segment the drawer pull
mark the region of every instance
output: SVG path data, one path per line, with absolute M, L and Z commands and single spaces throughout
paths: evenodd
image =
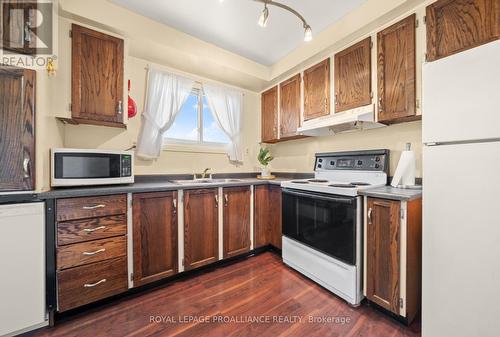
M 104 283 L 108 280 L 105 279 L 103 279 L 95 283 L 91 284 L 84 284 L 84 288 L 89 288 L 94 287 L 102 283 Z
M 107 250 L 104 248 L 91 252 L 83 252 L 82 254 L 87 256 L 91 256 L 102 252 L 104 252 Z
M 97 204 L 99 205 L 91 206 L 83 206 L 83 209 L 86 210 L 91 210 L 100 208 L 104 208 L 107 206 L 104 204 Z
M 101 226 L 91 229 L 84 229 L 84 231 L 90 233 L 101 229 L 105 229 L 107 227 L 105 226 Z

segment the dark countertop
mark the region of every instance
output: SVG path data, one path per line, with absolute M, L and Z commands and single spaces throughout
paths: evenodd
M 389 185 L 390 186 L 385 186 L 373 188 L 370 188 L 359 191 L 359 194 L 362 195 L 372 197 L 388 199 L 394 200 L 407 201 L 417 199 L 422 197 L 422 189 L 414 190 L 416 189 L 409 189 L 395 188 Z
M 0 204 L 11 203 L 33 202 L 38 200 L 38 196 L 35 192 L 29 193 L 30 192 L 26 192 L 24 193 L 10 193 L 0 194 Z
M 214 179 L 239 179 L 239 181 L 212 183 L 200 183 L 193 181 L 193 183 L 182 183 L 182 184 L 171 182 L 178 179 L 165 178 L 163 179 L 159 176 L 148 180 L 143 178 L 137 179 L 134 184 L 124 185 L 108 185 L 83 187 L 57 188 L 46 192 L 42 192 L 37 195 L 41 199 L 48 199 L 74 197 L 92 196 L 101 195 L 107 195 L 127 193 L 158 192 L 176 190 L 206 188 L 229 187 L 269 184 L 280 185 L 282 181 L 297 179 L 297 177 L 292 175 L 284 174 L 284 176 L 279 176 L 275 179 L 271 180 L 263 180 L 255 178 L 250 178 L 246 176 L 241 178 L 233 175 L 229 177 L 221 177 L 218 175 L 214 175 Z

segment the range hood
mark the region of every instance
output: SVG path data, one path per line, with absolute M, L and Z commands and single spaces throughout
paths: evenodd
M 301 135 L 312 136 L 326 136 L 348 131 L 378 128 L 386 125 L 375 122 L 374 104 L 361 107 L 346 111 L 329 115 L 304 122 L 302 126 L 296 132 Z

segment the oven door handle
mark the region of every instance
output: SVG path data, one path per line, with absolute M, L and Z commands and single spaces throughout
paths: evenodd
M 321 195 L 313 193 L 301 192 L 294 191 L 287 189 L 283 189 L 283 193 L 284 193 L 296 196 L 306 197 L 319 200 L 330 201 L 334 201 L 339 203 L 348 204 L 350 205 L 354 203 L 355 198 L 345 198 L 334 196 L 329 196 Z

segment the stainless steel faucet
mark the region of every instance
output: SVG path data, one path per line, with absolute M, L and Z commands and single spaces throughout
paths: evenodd
M 203 172 L 201 174 L 197 174 L 195 172 L 194 177 L 194 179 L 196 179 L 198 175 L 202 176 L 201 177 L 201 179 L 206 179 L 207 177 L 207 173 L 212 169 L 210 168 L 205 168 Z M 209 174 L 208 177 L 209 179 L 211 176 L 211 174 Z

